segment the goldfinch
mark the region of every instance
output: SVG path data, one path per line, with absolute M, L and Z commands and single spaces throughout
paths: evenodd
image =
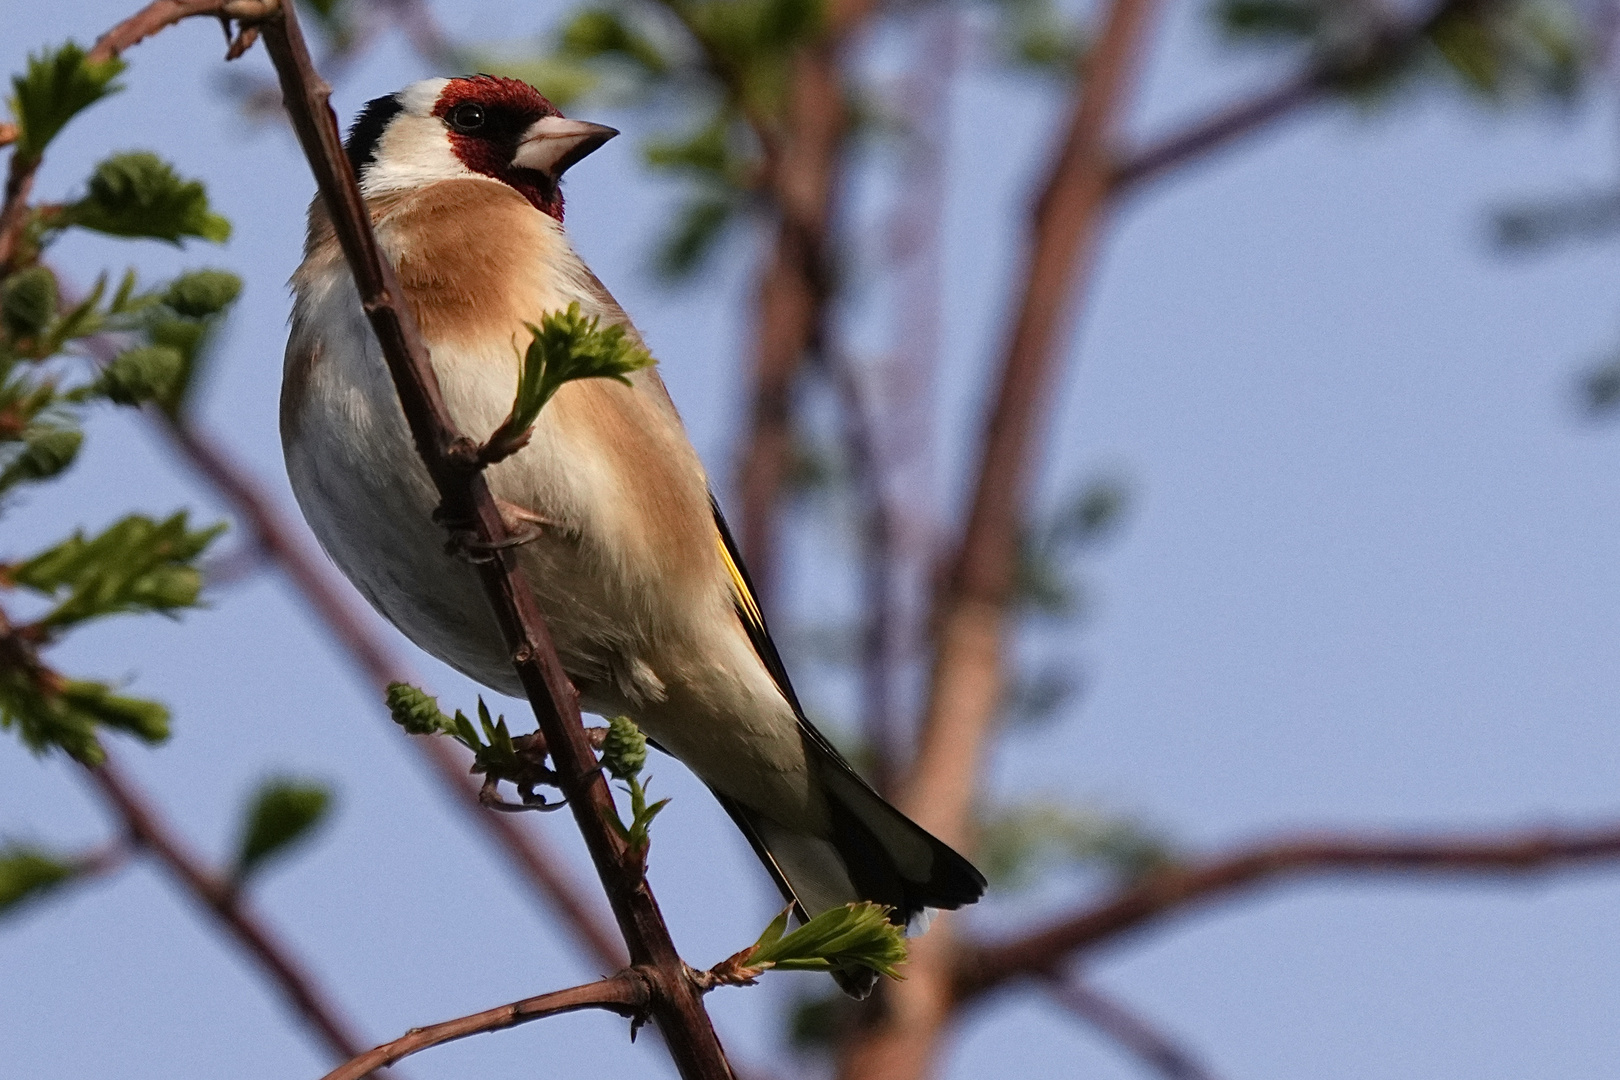
M 657 747 L 684 762 L 713 791 L 802 919 L 858 899 L 884 904 L 901 925 L 931 908 L 954 909 L 981 897 L 986 880 L 970 863 L 880 798 L 804 716 L 701 465 L 656 370 L 646 367 L 622 383 L 600 378 L 566 383 L 542 412 L 528 446 L 488 470 L 488 483 L 511 527 L 528 535 L 518 559 L 588 711 L 633 717 Z M 535 89 L 518 80 L 482 76 L 422 81 L 366 105 L 345 144 L 378 233 L 427 342 L 447 406 L 460 429 L 480 439 L 497 429 L 512 405 L 527 324 L 577 302 L 584 313 L 636 334 L 626 314 L 573 250 L 563 228 L 562 173 L 618 133 L 600 125 L 567 119 Z M 319 199 L 311 208 L 305 258 L 291 281 L 295 299 L 279 409 L 286 465 L 299 506 L 328 554 L 376 609 L 423 649 L 497 692 L 522 695 L 473 567 L 447 551 L 443 529 L 432 520 L 437 495 L 413 448 L 391 379 Z M 846 978 L 846 989 L 864 993 L 870 981 Z

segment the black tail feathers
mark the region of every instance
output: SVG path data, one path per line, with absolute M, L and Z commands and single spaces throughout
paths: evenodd
M 978 900 L 986 889 L 986 879 L 970 862 L 898 811 L 859 778 L 837 753 L 823 753 L 811 743 L 811 762 L 821 784 L 830 819 L 830 834 L 824 827 L 813 832 L 791 829 L 717 792 L 718 799 L 740 828 L 801 921 L 839 905 L 865 899 L 890 908 L 890 921 L 905 927 L 927 909 L 955 909 Z M 876 980 L 872 972 L 834 972 L 840 987 L 855 997 L 865 997 Z

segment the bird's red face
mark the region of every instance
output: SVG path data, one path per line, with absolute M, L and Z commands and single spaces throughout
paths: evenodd
M 519 192 L 536 208 L 561 222 L 564 200 L 558 183 L 566 170 L 618 133 L 610 127 L 562 117 L 554 105 L 528 84 L 518 80 L 483 75 L 449 80 L 427 80 L 368 104 L 351 129 L 346 148 L 367 197 L 385 192 L 415 189 L 440 180 L 479 175 L 498 180 Z
M 482 75 L 449 80 L 433 106 L 433 115 L 446 124 L 453 153 L 469 170 L 502 181 L 522 193 L 535 207 L 561 221 L 563 216 L 563 198 L 558 181 L 565 170 L 617 134 L 612 128 L 563 118 L 559 110 L 533 87 L 519 80 Z

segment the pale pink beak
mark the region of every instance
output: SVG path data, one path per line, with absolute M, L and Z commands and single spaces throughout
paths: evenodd
M 512 162 L 515 167 L 542 173 L 555 182 L 570 167 L 597 149 L 619 133 L 616 129 L 595 123 L 558 117 L 545 117 L 535 122 L 525 131 Z

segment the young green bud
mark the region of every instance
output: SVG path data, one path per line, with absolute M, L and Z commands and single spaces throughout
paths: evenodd
M 436 699 L 420 689 L 404 682 L 394 682 L 389 685 L 386 698 L 392 719 L 409 733 L 419 735 L 436 734 L 453 728 L 453 723 L 439 708 Z
M 627 780 L 639 774 L 645 764 L 647 756 L 647 743 L 642 731 L 627 717 L 620 716 L 609 719 L 608 733 L 604 738 L 601 761 L 615 779 Z

